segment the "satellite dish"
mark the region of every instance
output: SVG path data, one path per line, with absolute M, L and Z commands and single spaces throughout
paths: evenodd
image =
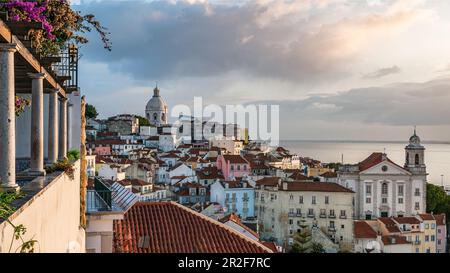
M 372 241 L 368 242 L 366 247 L 365 249 L 367 253 L 380 253 L 381 251 L 381 246 L 379 242 L 377 241 Z

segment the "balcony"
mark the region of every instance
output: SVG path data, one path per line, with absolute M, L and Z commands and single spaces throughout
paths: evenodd
M 58 252 L 62 253 L 67 252 L 80 252 L 84 251 L 85 236 L 84 229 L 80 228 L 80 161 L 73 162 L 73 177 L 61 171 L 50 173 L 45 176 L 34 178 L 19 177 L 17 182 L 20 186 L 20 196 L 10 204 L 15 210 L 7 219 L 16 226 L 22 225 L 26 228 L 26 232 L 22 236 L 25 241 L 31 240 L 36 240 L 33 252 Z M 2 219 L 0 226 L 0 247 L 2 252 L 8 252 L 12 243 L 11 252 L 20 251 L 22 243 L 20 239 L 18 240 L 14 239 L 14 227 Z
M 310 218 L 314 218 L 315 216 L 315 215 L 313 212 L 312 214 L 308 213 L 307 217 Z
M 329 213 L 328 218 L 333 219 L 337 218 L 336 217 L 336 215 L 334 214 L 330 214 Z
M 328 231 L 333 233 L 336 232 L 336 228 L 333 226 L 329 226 L 328 229 Z
M 340 215 L 339 218 L 342 219 L 347 219 L 347 216 L 345 215 Z

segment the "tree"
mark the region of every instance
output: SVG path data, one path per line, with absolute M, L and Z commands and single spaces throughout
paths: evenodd
M 427 191 L 426 198 L 427 208 L 427 212 L 431 213 L 432 212 L 435 214 L 445 213 L 447 216 L 447 220 L 450 213 L 450 196 L 448 196 L 442 187 L 434 185 L 430 183 L 427 183 Z
M 307 224 L 305 219 L 302 219 L 300 225 L 300 232 L 297 232 L 294 237 L 294 242 L 291 251 L 293 253 L 308 253 L 313 251 L 312 234 L 311 230 Z
M 90 104 L 86 104 L 85 109 L 85 115 L 87 119 L 96 119 L 98 115 L 98 113 L 95 107 L 94 106 Z
M 323 246 L 321 245 L 323 244 L 317 243 L 313 243 L 312 246 L 312 253 L 325 253 L 325 250 Z
M 140 116 L 137 116 L 135 117 L 139 119 L 139 125 L 142 126 L 150 126 L 150 124 L 149 120 L 144 117 Z

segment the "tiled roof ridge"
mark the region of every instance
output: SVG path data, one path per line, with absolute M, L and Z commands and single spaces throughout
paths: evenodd
M 230 232 L 238 236 L 248 242 L 270 253 L 274 252 L 273 251 L 261 243 L 257 242 L 238 232 L 232 228 L 226 225 L 207 216 L 190 209 L 182 205 L 172 201 L 168 201 L 170 202 L 158 202 L 160 203 L 159 204 L 163 203 L 171 204 L 180 208 L 186 211 L 207 221 L 213 224 L 225 229 Z M 141 206 L 141 203 L 136 204 Z M 158 204 L 159 203 L 152 203 L 153 204 Z

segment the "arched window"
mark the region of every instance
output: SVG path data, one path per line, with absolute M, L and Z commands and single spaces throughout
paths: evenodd
M 154 113 L 153 116 L 153 120 L 155 120 L 156 121 L 158 117 L 157 113 Z
M 415 165 L 419 165 L 420 163 L 420 159 L 419 154 L 416 154 L 415 157 Z
M 406 164 L 409 165 L 409 153 L 406 153 Z
M 161 118 L 162 121 L 166 121 L 165 120 L 166 116 L 165 118 L 165 113 L 162 113 Z
M 382 193 L 383 195 L 387 195 L 388 193 L 388 184 L 387 183 L 383 183 L 382 186 Z

